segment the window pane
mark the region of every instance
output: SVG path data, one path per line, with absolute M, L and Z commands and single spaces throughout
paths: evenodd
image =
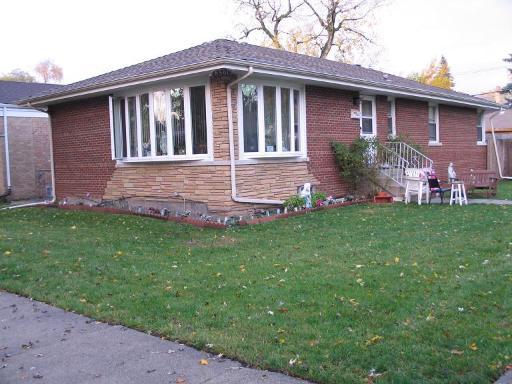
M 392 101 L 388 101 L 388 134 L 393 134 L 393 103 Z
M 250 85 L 242 84 L 241 86 L 243 110 L 243 123 L 244 145 L 244 152 L 258 152 L 258 110 L 257 89 L 255 85 Z
M 371 118 L 362 118 L 362 132 L 365 134 L 373 134 L 373 119 Z
M 479 112 L 477 116 L 477 141 L 483 141 L 483 113 L 481 112 Z
M 166 113 L 165 92 L 161 91 L 153 92 L 153 107 L 154 119 L 156 138 L 156 156 L 165 156 L 168 154 L 167 149 L 167 130 Z
M 149 108 L 149 94 L 140 94 L 140 106 L 142 138 L 142 156 L 146 157 L 151 155 L 151 146 L 150 131 Z
M 119 158 L 126 157 L 126 136 L 125 107 L 125 103 L 124 98 L 115 98 L 113 101 L 113 120 L 114 148 L 115 158 Z
M 282 137 L 282 151 L 290 151 L 291 128 L 290 125 L 290 89 L 286 88 L 281 88 L 281 115 Z
M 299 91 L 294 89 L 293 93 L 294 97 L 293 98 L 293 103 L 294 123 L 294 127 L 295 147 L 295 151 L 300 151 L 300 107 Z
M 264 100 L 264 106 L 265 148 L 265 152 L 274 152 L 277 150 L 276 145 L 276 87 L 263 86 Z
M 429 140 L 432 141 L 437 141 L 437 137 L 436 124 L 434 123 L 429 123 Z
M 186 155 L 185 132 L 184 105 L 184 96 L 182 87 L 170 90 L 171 107 L 173 138 L 174 155 Z
M 436 121 L 436 107 L 432 106 L 429 106 L 429 123 L 435 123 Z
M 192 134 L 193 154 L 207 154 L 207 137 L 206 114 L 205 91 L 205 86 L 198 86 L 196 87 L 190 87 L 190 94 L 191 119 L 192 127 Z
M 131 157 L 138 157 L 138 149 L 137 126 L 136 105 L 136 101 L 135 97 L 128 97 L 128 116 L 130 127 L 130 153 Z
M 362 116 L 367 117 L 371 117 L 373 116 L 372 105 L 373 104 L 371 100 L 362 100 L 361 104 L 362 108 Z

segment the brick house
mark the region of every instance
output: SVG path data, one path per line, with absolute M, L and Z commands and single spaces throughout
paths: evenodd
M 330 145 L 333 140 L 350 143 L 357 137 L 377 137 L 385 142 L 390 135 L 402 135 L 423 148 L 440 174 L 446 173 L 448 162 L 453 161 L 458 171 L 486 168 L 486 148 L 482 136 L 482 111 L 496 109 L 496 104 L 465 94 L 424 85 L 404 78 L 357 66 L 226 40 L 216 40 L 198 46 L 65 86 L 54 92 L 47 92 L 25 101 L 39 107 L 47 107 L 51 118 L 56 191 L 56 199 L 117 199 L 124 197 L 131 201 L 172 204 L 181 204 L 183 198 L 187 208 L 222 215 L 246 212 L 255 207 L 276 204 L 296 193 L 299 186 L 309 181 L 319 190 L 338 196 L 349 192 L 335 164 Z
M 54 84 L 31 83 L 12 81 L 0 81 L 0 196 L 13 200 L 40 198 L 47 197 L 47 187 L 51 187 L 50 160 L 50 132 L 49 119 L 47 114 L 36 109 L 16 105 L 17 100 L 24 99 L 34 94 L 53 89 L 59 86 Z

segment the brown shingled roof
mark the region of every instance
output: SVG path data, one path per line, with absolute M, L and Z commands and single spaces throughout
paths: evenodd
M 157 58 L 64 86 L 52 91 L 45 91 L 25 101 L 40 102 L 50 97 L 57 97 L 114 84 L 118 84 L 142 78 L 150 78 L 196 66 L 206 66 L 210 64 L 235 65 L 259 66 L 291 73 L 302 74 L 358 84 L 415 93 L 431 97 L 447 98 L 463 102 L 496 107 L 494 103 L 463 93 L 444 89 L 422 84 L 412 80 L 375 70 L 325 59 L 264 47 L 223 39 L 219 39 Z

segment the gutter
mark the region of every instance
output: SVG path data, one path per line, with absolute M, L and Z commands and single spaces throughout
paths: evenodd
M 489 119 L 493 141 L 497 164 L 500 178 L 505 179 L 512 179 L 512 176 L 503 176 L 502 168 L 500 160 L 497 146 L 497 142 L 495 134 L 495 130 L 494 128 L 493 121 L 496 116 L 500 114 L 502 114 L 506 111 L 503 108 L 502 110 L 494 112 L 492 116 Z
M 236 170 L 234 146 L 234 136 L 232 102 L 232 94 L 231 87 L 250 76 L 253 72 L 253 68 L 252 66 L 248 68 L 247 73 L 231 82 L 227 86 L 227 103 L 228 119 L 229 141 L 231 188 L 231 198 L 234 202 L 243 203 L 277 205 L 283 204 L 283 200 L 261 199 L 256 199 L 239 197 L 237 194 L 236 177 Z
M 3 107 L 3 123 L 4 133 L 3 138 L 4 136 L 5 159 L 6 177 L 7 184 L 7 188 L 5 192 L 0 195 L 0 198 L 4 198 L 10 195 L 12 191 L 11 179 L 10 170 L 10 165 L 9 144 L 8 127 L 7 108 L 5 104 Z
M 54 204 L 56 200 L 55 183 L 55 169 L 54 165 L 53 144 L 53 137 L 51 119 L 50 117 L 50 128 L 49 132 L 50 134 L 50 163 L 51 169 L 52 191 L 52 196 L 51 200 L 47 200 L 42 202 L 29 203 L 5 207 L 0 210 L 8 210 L 17 208 L 37 206 L 44 205 L 50 205 Z M 47 113 L 47 111 L 37 108 L 29 104 L 29 107 L 38 110 L 42 112 Z

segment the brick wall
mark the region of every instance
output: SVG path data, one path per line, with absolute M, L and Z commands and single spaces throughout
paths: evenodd
M 111 150 L 108 97 L 99 97 L 51 106 L 49 110 L 51 119 L 54 148 L 54 157 L 57 199 L 62 199 L 66 197 L 85 197 L 87 193 L 93 198 L 101 198 L 114 170 L 115 162 L 111 160 Z
M 191 162 L 177 162 L 116 165 L 111 159 L 108 99 L 104 97 L 79 101 L 53 106 L 50 111 L 52 116 L 57 197 L 61 199 L 65 197 L 83 197 L 88 193 L 95 198 L 131 197 L 136 198 L 168 198 L 177 191 L 188 200 L 206 203 L 210 211 L 220 214 L 247 211 L 252 205 L 234 203 L 230 197 L 229 148 L 225 83 L 217 79 L 211 79 L 211 89 L 214 136 L 214 162 L 203 163 Z M 341 178 L 332 153 L 330 142 L 335 141 L 350 143 L 359 136 L 359 120 L 350 118 L 350 110 L 359 108 L 353 102 L 358 93 L 312 86 L 306 88 L 307 134 L 309 162 L 288 161 L 237 163 L 237 183 L 240 197 L 284 199 L 295 193 L 299 185 L 310 181 L 320 190 L 339 196 L 349 192 L 349 187 Z M 397 132 L 406 134 L 413 141 L 423 146 L 433 158 L 439 171 L 445 170 L 448 161 L 454 161 L 459 172 L 469 168 L 485 168 L 485 148 L 476 146 L 475 126 L 476 122 L 476 111 L 471 109 L 441 106 L 440 115 L 442 147 L 428 147 L 428 103 L 412 100 L 396 99 Z M 387 97 L 377 96 L 377 131 L 380 139 L 385 140 L 387 133 Z M 234 113 L 235 145 L 237 144 L 236 103 L 236 92 L 234 88 Z
M 446 178 L 448 163 L 453 162 L 458 173 L 474 169 L 486 169 L 486 147 L 476 145 L 476 126 L 477 116 L 476 109 L 443 105 L 439 106 L 440 140 L 443 146 L 428 146 L 428 102 L 408 99 L 396 99 L 395 111 L 397 135 L 402 135 L 412 142 L 421 146 L 425 154 L 433 159 L 436 171 L 442 178 Z M 349 192 L 349 186 L 341 180 L 329 142 L 336 141 L 350 143 L 359 136 L 359 120 L 350 119 L 350 110 L 359 107 L 352 103 L 357 94 L 345 91 L 326 88 L 308 86 L 306 92 L 308 155 L 311 161 L 310 170 L 319 181 L 318 189 L 334 195 L 342 195 Z M 376 96 L 377 124 L 377 135 L 380 141 L 387 140 L 387 123 L 388 105 L 386 96 Z
M 428 103 L 416 100 L 396 99 L 396 118 L 397 134 L 401 134 L 414 143 L 419 144 L 426 155 L 433 159 L 437 175 L 446 179 L 448 163 L 453 162 L 456 170 L 459 174 L 470 169 L 486 169 L 487 163 L 487 150 L 485 146 L 478 146 L 476 134 L 477 113 L 476 109 L 444 105 L 439 105 L 439 126 L 441 146 L 428 146 Z
M 307 140 L 308 148 L 308 156 L 310 160 L 310 171 L 319 182 L 317 189 L 333 195 L 341 195 L 349 192 L 349 187 L 340 177 L 339 170 L 335 162 L 330 143 L 335 140 L 349 144 L 360 135 L 359 120 L 350 119 L 350 110 L 359 107 L 353 104 L 354 98 L 359 94 L 340 90 L 308 86 L 306 90 Z

